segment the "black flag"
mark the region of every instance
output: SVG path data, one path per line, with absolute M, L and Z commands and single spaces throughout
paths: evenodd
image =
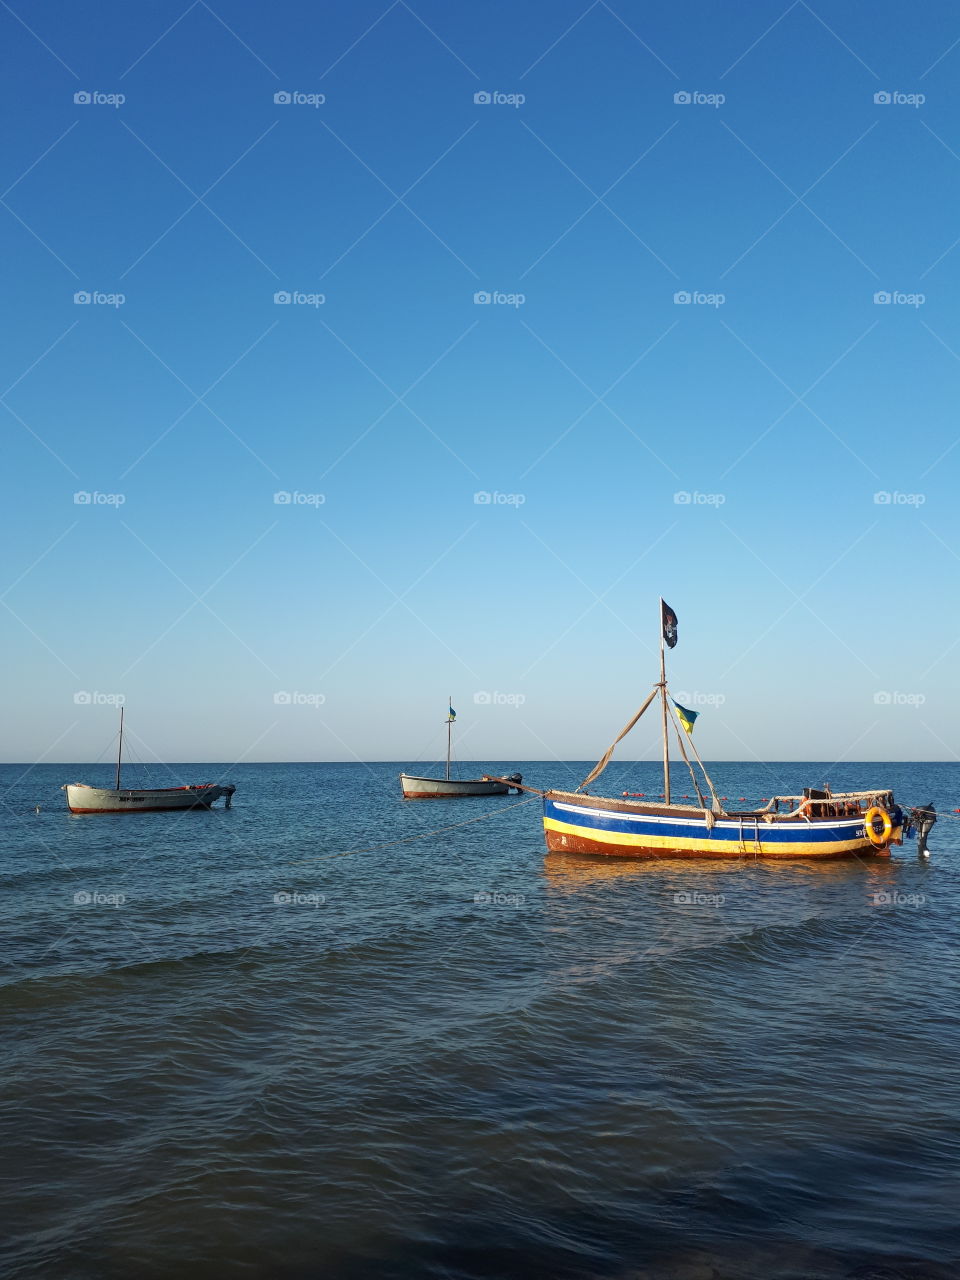
M 673 610 L 661 599 L 661 618 L 663 639 L 668 647 L 672 649 L 676 645 L 678 636 L 678 622 L 677 617 Z

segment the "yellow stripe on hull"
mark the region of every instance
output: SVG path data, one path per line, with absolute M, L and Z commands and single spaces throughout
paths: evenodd
M 608 847 L 611 853 L 618 850 L 667 854 L 671 852 L 701 855 L 707 857 L 743 857 L 760 856 L 773 859 L 808 858 L 831 858 L 856 855 L 874 856 L 888 852 L 877 850 L 865 837 L 828 843 L 801 841 L 775 844 L 759 841 L 759 851 L 752 833 L 742 841 L 713 838 L 705 839 L 612 832 L 565 823 L 545 817 L 543 821 L 545 832 L 551 832 Z

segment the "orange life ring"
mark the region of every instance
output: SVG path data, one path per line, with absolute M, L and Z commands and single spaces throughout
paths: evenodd
M 893 831 L 893 824 L 889 813 L 883 808 L 879 806 L 873 806 L 867 810 L 864 818 L 865 828 L 865 834 L 875 848 L 880 849 L 886 848 L 890 841 Z M 878 831 L 876 824 L 877 820 L 881 823 Z

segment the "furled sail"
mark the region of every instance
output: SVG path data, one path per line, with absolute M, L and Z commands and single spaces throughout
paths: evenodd
M 659 692 L 659 685 L 654 687 L 647 699 L 632 719 L 624 728 L 607 751 L 587 777 L 582 781 L 576 791 L 580 791 L 601 775 L 607 766 L 617 745 L 634 727 Z

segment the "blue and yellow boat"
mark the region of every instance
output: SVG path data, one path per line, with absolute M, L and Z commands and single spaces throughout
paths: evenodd
M 589 797 L 580 792 L 549 791 L 543 794 L 543 822 L 547 848 L 551 851 L 646 858 L 725 858 L 822 859 L 860 857 L 889 857 L 891 845 L 902 841 L 902 819 L 890 790 L 836 794 L 808 789 L 802 796 L 773 798 L 764 809 L 729 811 L 718 805 L 653 804 L 617 798 Z
M 821 859 L 890 857 L 890 846 L 902 843 L 905 818 L 890 789 L 835 793 L 825 789 L 806 788 L 801 795 L 773 796 L 763 808 L 735 810 L 725 808 L 694 745 L 691 733 L 697 714 L 679 705 L 669 695 L 665 672 L 664 644 L 672 649 L 677 639 L 677 617 L 661 598 L 660 679 L 642 706 L 577 790 L 537 792 L 543 798 L 543 822 L 547 849 L 556 852 L 639 858 Z M 664 781 L 663 803 L 632 798 L 591 796 L 585 789 L 602 774 L 618 744 L 659 696 L 662 712 Z M 699 804 L 671 804 L 668 736 L 671 723 L 683 759 L 691 774 Z M 700 768 L 708 795 L 701 784 L 690 756 Z

